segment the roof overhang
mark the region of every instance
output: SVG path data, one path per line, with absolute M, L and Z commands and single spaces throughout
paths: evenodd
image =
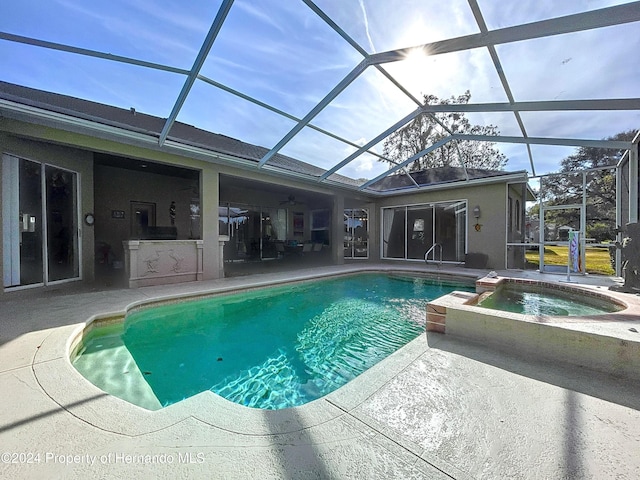
M 401 169 L 415 156 L 360 186 L 346 184 L 324 175 L 311 175 L 282 168 L 270 163 L 259 165 L 259 159 L 249 159 L 213 150 L 204 146 L 189 143 L 169 136 L 162 145 L 158 141 L 158 133 L 135 128 L 129 125 L 107 122 L 103 119 L 86 115 L 78 116 L 76 112 L 56 111 L 43 105 L 27 104 L 14 100 L 0 98 L 0 117 L 93 137 L 184 157 L 246 170 L 257 171 L 279 178 L 283 177 L 311 185 L 316 189 L 321 185 L 329 188 L 358 196 L 377 197 L 389 197 L 472 186 L 500 183 L 527 183 L 529 177 L 525 170 L 480 178 L 452 181 L 426 185 L 414 185 L 379 191 L 369 188 L 377 181 Z M 632 149 L 640 134 L 632 142 L 595 140 L 533 138 L 452 134 L 428 149 L 435 149 L 441 144 L 457 140 L 475 140 L 514 143 L 542 144 Z M 535 200 L 535 193 L 527 186 L 530 197 L 530 201 Z M 416 155 L 424 155 L 424 151 Z
M 32 105 L 26 105 L 22 103 L 0 98 L 0 119 L 5 118 L 29 124 L 38 125 L 68 132 L 100 138 L 106 140 L 139 147 L 157 152 L 163 152 L 215 164 L 225 165 L 245 170 L 256 171 L 257 160 L 252 160 L 209 149 L 202 146 L 190 144 L 175 138 L 168 137 L 162 146 L 158 143 L 158 133 L 132 129 L 129 125 L 114 125 L 105 123 L 102 119 L 75 116 Z M 259 172 L 278 178 L 283 177 L 309 184 L 316 190 L 319 186 L 317 176 L 292 171 L 272 165 L 265 165 Z M 333 189 L 351 193 L 359 196 L 363 195 L 355 185 L 349 185 L 329 179 L 322 184 Z M 60 140 L 55 143 L 64 143 L 70 146 L 79 146 Z M 376 192 L 366 192 L 365 196 L 376 196 Z M 48 137 L 47 141 L 54 141 Z M 113 153 L 107 151 L 103 153 Z

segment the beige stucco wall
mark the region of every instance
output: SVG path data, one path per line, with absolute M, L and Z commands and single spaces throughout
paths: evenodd
M 505 260 L 506 250 L 505 243 L 506 221 L 505 209 L 506 201 L 506 183 L 497 183 L 448 189 L 442 189 L 408 195 L 387 197 L 376 201 L 376 218 L 380 218 L 380 208 L 387 207 L 423 204 L 433 202 L 467 200 L 467 253 L 484 253 L 488 255 L 488 261 L 487 268 L 496 269 L 505 269 Z M 476 220 L 473 215 L 473 209 L 477 206 L 481 207 L 481 215 L 479 222 L 481 226 L 480 231 L 475 230 Z M 377 224 L 375 230 L 375 235 L 377 239 L 377 248 L 379 256 L 380 245 L 381 225 Z
M 112 141 L 99 132 L 76 133 L 4 118 L 0 122 L 0 131 L 9 132 L 2 136 L 5 145 L 11 140 L 23 150 L 8 151 L 17 155 L 26 152 L 51 153 L 50 158 L 60 159 L 60 166 L 78 171 L 82 174 L 83 214 L 96 209 L 96 227 L 91 228 L 91 242 L 83 250 L 83 271 L 87 280 L 94 277 L 95 230 L 99 230 L 100 240 L 110 243 L 120 261 L 123 255 L 121 241 L 127 239 L 130 226 L 130 200 L 156 203 L 156 226 L 169 226 L 168 210 L 171 200 L 175 200 L 177 205 L 176 220 L 179 238 L 189 237 L 188 212 L 184 210 L 192 196 L 191 181 L 185 180 L 96 165 L 96 179 L 94 179 L 93 152 L 107 153 L 133 159 L 146 160 L 195 169 L 201 172 L 200 182 L 202 239 L 204 244 L 204 278 L 216 278 L 220 273 L 220 251 L 218 241 L 218 206 L 220 199 L 220 176 L 254 180 L 265 186 L 265 191 L 259 187 L 254 191 L 239 189 L 238 193 L 226 196 L 241 198 L 244 203 L 278 206 L 287 197 L 281 193 L 273 193 L 269 183 L 280 189 L 292 188 L 314 193 L 321 201 L 314 201 L 289 209 L 303 212 L 305 229 L 303 241 L 310 238 L 311 210 L 334 207 L 335 189 L 322 185 L 274 174 L 267 169 L 243 168 L 223 163 L 217 165 L 198 158 L 191 158 L 159 150 L 157 145 L 126 144 Z M 342 252 L 342 210 L 333 219 L 334 228 L 340 226 L 332 238 L 333 258 L 338 260 Z M 366 195 L 348 194 L 348 202 L 358 207 L 365 202 Z M 114 209 L 125 211 L 125 220 L 113 219 L 111 213 Z M 73 145 L 73 148 L 52 145 L 53 143 Z M 83 168 L 78 167 L 75 162 L 83 158 Z M 222 198 L 223 202 L 235 198 Z M 95 186 L 95 208 L 93 202 Z M 293 222 L 293 214 L 288 217 Z
M 78 173 L 80 197 L 80 211 L 83 218 L 85 213 L 92 212 L 94 207 L 93 186 L 93 155 L 89 152 L 83 150 L 46 143 L 30 141 L 0 132 L 0 153 L 9 154 L 26 159 L 48 164 L 73 171 Z M 90 281 L 94 278 L 94 264 L 93 260 L 94 244 L 94 234 L 93 227 L 89 227 L 81 221 L 80 227 L 82 255 L 81 260 L 81 274 L 83 279 Z M 2 227 L 0 223 L 0 232 Z
M 211 279 L 223 276 L 220 266 L 221 264 L 219 242 L 218 210 L 219 196 L 219 174 L 213 166 L 206 166 L 202 171 L 201 180 L 202 203 L 201 208 L 201 223 L 203 246 L 203 279 Z
M 218 214 L 217 166 L 204 161 L 185 157 L 140 146 L 123 144 L 95 136 L 69 132 L 43 126 L 2 118 L 0 122 L 0 151 L 49 163 L 76 171 L 81 174 L 82 214 L 94 211 L 94 177 L 93 152 L 99 152 L 187 167 L 202 171 L 207 173 L 205 181 L 210 192 L 203 196 L 201 207 L 201 220 L 205 250 L 205 267 L 204 278 L 217 278 L 219 274 L 218 234 L 217 230 Z M 121 198 L 125 188 L 129 191 L 134 188 L 139 188 L 144 191 L 144 196 L 153 196 L 157 201 L 158 226 L 168 224 L 168 210 L 171 199 L 167 198 L 165 203 L 166 192 L 160 189 L 170 187 L 165 181 L 134 184 L 127 179 L 128 175 L 113 168 L 114 180 L 96 193 L 96 204 L 104 205 L 100 213 L 101 220 L 110 222 L 111 210 L 125 210 L 126 216 L 124 222 L 129 229 L 129 198 Z M 83 279 L 90 282 L 94 277 L 95 227 L 88 227 L 83 224 Z M 112 234 L 114 248 L 122 250 L 120 242 Z M 127 203 L 126 208 L 115 208 L 123 200 Z M 179 234 L 184 231 L 186 227 L 182 224 L 179 228 Z M 181 212 L 176 212 L 176 219 L 180 221 Z M 62 146 L 58 144 L 69 144 L 77 148 Z M 191 197 L 191 193 L 185 189 L 185 195 Z M 117 184 L 125 181 L 126 187 Z
M 412 205 L 443 201 L 466 200 L 468 205 L 467 226 L 467 253 L 481 252 L 488 255 L 488 268 L 505 269 L 506 212 L 507 192 L 505 183 L 490 183 L 404 195 L 375 198 L 356 192 L 349 192 L 318 183 L 279 176 L 266 169 L 244 168 L 224 163 L 214 164 L 199 158 L 191 158 L 159 150 L 157 145 L 122 144 L 101 137 L 100 133 L 82 134 L 0 118 L 0 130 L 16 134 L 0 134 L 0 147 L 9 153 L 52 163 L 81 173 L 82 213 L 94 211 L 93 189 L 95 184 L 96 219 L 101 226 L 105 225 L 113 238 L 112 245 L 121 252 L 121 238 L 126 240 L 125 230 L 129 229 L 129 201 L 134 200 L 156 203 L 157 226 L 169 226 L 168 208 L 171 200 L 175 200 L 178 207 L 176 222 L 179 238 L 188 238 L 189 232 L 187 205 L 193 196 L 192 181 L 108 167 L 97 166 L 94 180 L 93 152 L 103 152 L 130 158 L 147 160 L 200 170 L 201 214 L 201 227 L 204 246 L 204 278 L 216 278 L 220 273 L 220 250 L 218 240 L 218 201 L 238 201 L 260 205 L 278 206 L 287 197 L 282 193 L 289 187 L 313 195 L 313 201 L 289 209 L 304 212 L 305 231 L 303 241 L 310 238 L 310 211 L 317 208 L 333 208 L 332 261 L 343 263 L 343 228 L 342 209 L 347 208 L 369 208 L 369 260 L 380 260 L 381 230 L 381 207 Z M 94 231 L 83 225 L 83 277 L 93 279 Z M 228 188 L 227 182 L 233 182 L 234 178 L 255 181 L 256 189 Z M 476 221 L 471 212 L 476 205 L 481 207 L 480 232 L 474 229 Z M 124 221 L 110 218 L 112 210 L 124 210 L 126 216 Z M 59 146 L 52 143 L 73 144 L 75 148 Z M 38 141 L 17 138 L 24 136 Z

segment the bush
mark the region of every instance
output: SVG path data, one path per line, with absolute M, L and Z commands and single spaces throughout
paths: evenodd
M 586 227 L 586 234 L 588 238 L 594 238 L 596 243 L 602 243 L 605 241 L 613 241 L 616 237 L 615 226 L 611 225 L 601 222 L 590 225 Z

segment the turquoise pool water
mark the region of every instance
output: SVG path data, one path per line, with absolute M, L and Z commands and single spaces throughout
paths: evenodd
M 127 315 L 123 326 L 96 329 L 73 360 L 74 366 L 90 381 L 107 392 L 144 407 L 153 409 L 169 405 L 206 390 L 242 405 L 264 409 L 280 409 L 303 404 L 323 396 L 342 386 L 425 331 L 425 302 L 456 290 L 472 291 L 473 287 L 417 278 L 364 274 L 290 286 L 278 287 L 145 309 Z
M 514 284 L 508 284 L 498 288 L 495 292 L 479 303 L 478 306 L 487 308 L 531 315 L 568 316 L 588 316 L 615 312 L 621 310 L 621 306 L 606 300 L 586 295 L 574 294 L 537 286 Z

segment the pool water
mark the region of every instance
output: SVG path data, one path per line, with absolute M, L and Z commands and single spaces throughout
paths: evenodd
M 595 297 L 561 292 L 538 286 L 525 286 L 517 284 L 508 284 L 500 287 L 493 293 L 480 302 L 477 306 L 493 309 L 529 315 L 570 316 L 585 316 L 611 313 L 622 309 L 620 305 Z
M 415 278 L 365 274 L 197 300 L 139 310 L 127 316 L 123 326 L 94 329 L 73 361 L 74 366 L 90 381 L 107 392 L 149 409 L 161 408 L 207 390 L 239 404 L 264 409 L 280 409 L 304 404 L 334 391 L 424 332 L 426 302 L 456 290 L 472 291 L 473 287 Z

